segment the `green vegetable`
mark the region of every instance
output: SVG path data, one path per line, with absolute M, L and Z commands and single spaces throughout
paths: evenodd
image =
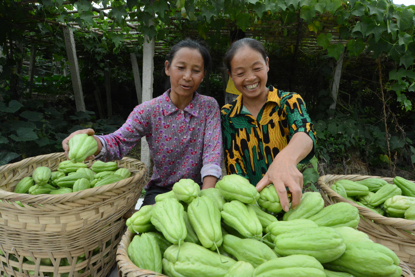
M 222 195 L 227 201 L 238 200 L 243 203 L 250 204 L 255 204 L 259 198 L 259 194 L 256 189 L 248 180 L 241 176 L 234 174 L 224 176 L 221 180 L 216 183 L 216 188 L 219 189 Z
M 189 204 L 190 203 L 199 195 L 200 189 L 199 185 L 192 180 L 190 179 L 181 179 L 180 181 L 176 182 L 173 186 L 172 190 L 174 193 L 175 197 L 179 200 Z
M 316 214 L 324 208 L 324 201 L 320 193 L 316 192 L 308 192 L 304 193 L 300 203 L 295 209 L 292 209 L 285 213 L 282 220 L 287 221 L 297 219 L 306 219 Z
M 393 179 L 393 183 L 397 186 L 402 190 L 402 194 L 405 196 L 415 197 L 415 183 L 398 176 L 397 176 Z
M 175 198 L 176 200 L 175 195 L 173 191 L 170 191 L 166 193 L 158 194 L 155 198 L 155 203 L 160 202 L 168 198 Z
M 126 224 L 131 233 L 142 233 L 154 230 L 154 227 L 151 222 L 151 218 L 153 207 L 152 205 L 145 205 L 147 206 L 142 206 L 139 211 L 135 212 L 128 220 L 127 218 Z
M 184 213 L 184 219 L 187 231 L 187 235 L 185 239 L 186 242 L 191 242 L 196 244 L 200 244 L 200 242 L 195 231 L 190 222 L 188 216 L 188 214 L 185 210 Z
M 270 233 L 274 236 L 277 236 L 284 233 L 290 233 L 294 231 L 301 230 L 310 230 L 308 229 L 319 227 L 316 223 L 311 220 L 307 219 L 296 219 L 298 220 L 286 221 L 278 221 L 271 223 L 266 229 L 266 233 Z
M 113 173 L 116 174 L 117 174 L 123 177 L 123 179 L 129 178 L 131 176 L 131 172 L 126 168 L 120 168 Z
M 162 259 L 160 249 L 158 245 L 157 241 L 154 236 L 145 233 L 140 236 L 136 235 L 128 247 L 127 251 L 129 257 L 134 264 L 141 269 L 145 269 L 160 273 L 162 272 Z
M 386 184 L 375 193 L 369 200 L 369 206 L 375 207 L 380 205 L 386 201 L 387 199 L 392 197 L 396 195 L 402 195 L 402 191 L 398 186 L 390 184 Z
M 87 168 L 79 168 L 76 172 L 85 174 L 85 175 L 89 177 L 85 177 L 90 181 L 91 181 L 95 179 L 95 175 L 96 175 L 93 171 Z
M 29 194 L 34 195 L 45 194 L 49 194 L 52 190 L 49 188 L 44 188 L 43 186 L 39 185 L 35 185 L 31 187 L 30 186 L 29 192 L 28 190 Z
M 146 234 L 154 236 L 155 240 L 156 239 L 158 244 L 160 248 L 161 253 L 163 256 L 163 254 L 168 247 L 172 245 L 170 242 L 165 239 L 163 235 L 157 232 L 146 232 Z
M 335 191 L 337 193 L 344 198 L 347 198 L 347 193 L 343 186 L 339 183 L 335 184 L 337 185 L 333 184 L 331 187 L 331 189 Z
M 64 187 L 72 188 L 75 182 L 79 179 L 84 178 L 88 179 L 89 178 L 87 174 L 82 172 L 75 172 L 72 174 L 70 174 L 67 176 L 62 177 L 58 179 L 54 180 L 54 182 L 57 186 L 61 188 Z
M 219 190 L 220 189 L 214 188 L 208 188 L 210 189 L 205 189 L 200 191 L 199 196 L 206 196 L 210 198 L 216 205 L 219 208 L 220 212 L 223 208 L 223 204 L 225 203 L 225 200 Z
M 344 179 L 336 182 L 335 181 L 335 185 L 339 185 L 338 184 L 342 185 L 346 192 L 348 197 L 355 196 L 366 195 L 370 192 L 369 191 L 368 187 L 359 183 L 349 180 Z
M 345 226 L 355 228 L 357 228 L 358 224 L 360 220 L 359 212 L 357 208 L 348 203 L 343 202 L 339 202 L 332 205 L 327 206 L 318 213 L 312 216 L 307 219 L 314 221 L 317 225 L 321 226 L 332 227 L 338 227 Z
M 122 180 L 123 179 L 122 176 L 114 174 L 110 175 L 97 182 L 94 186 L 95 187 L 97 187 L 109 184 L 115 183 Z
M 223 222 L 227 225 L 233 228 L 239 232 L 243 236 L 249 238 L 258 238 L 258 239 L 262 237 L 262 226 L 253 208 L 244 204 L 236 200 L 232 201 L 224 204 L 223 209 L 221 212 Z
M 228 271 L 224 277 L 253 277 L 254 270 L 255 270 L 253 266 L 249 263 L 242 261 L 238 261 L 231 267 L 230 267 Z
M 66 174 L 70 172 L 75 172 L 80 168 L 87 168 L 87 166 L 86 164 L 81 162 L 79 163 L 74 163 L 71 161 L 64 161 L 60 163 L 58 167 L 58 171 L 62 172 Z
M 326 277 L 323 267 L 320 262 L 311 256 L 305 255 L 289 255 L 291 256 L 274 259 L 266 262 L 257 267 L 254 272 L 254 277 L 286 277 L 290 276 L 319 277 Z
M 49 195 L 50 194 L 61 194 L 68 193 L 72 193 L 72 189 L 70 188 L 66 188 L 65 187 L 55 190 L 50 191 Z
M 273 185 L 269 185 L 263 189 L 260 193 L 259 199 L 258 200 L 258 204 L 263 208 L 270 212 L 277 213 L 281 212 L 282 210 L 282 206 L 281 206 L 279 197 L 274 186 Z
M 415 204 L 415 198 L 406 196 L 396 195 L 391 198 L 387 199 L 384 203 L 384 208 L 386 212 L 389 216 L 395 217 L 399 217 L 403 218 L 406 210 L 412 205 Z
M 170 246 L 164 253 L 163 266 L 164 269 L 170 272 L 176 272 L 180 275 L 169 275 L 172 276 L 181 276 L 204 277 L 223 277 L 236 262 L 236 261 L 223 255 L 219 255 L 216 253 L 207 249 L 202 246 L 188 242 L 184 242 L 181 246 L 179 253 L 179 246 L 175 245 Z M 159 202 L 164 203 L 165 201 Z
M 52 172 L 51 175 L 51 180 L 53 181 L 57 179 L 65 176 L 65 173 L 60 171 L 54 171 L 56 172 Z
M 172 198 L 168 198 L 163 201 L 156 203 L 152 211 L 151 219 L 151 223 L 155 226 L 157 230 L 161 232 L 167 240 L 173 244 L 182 244 L 187 235 L 187 231 L 186 226 L 184 220 L 184 210 L 183 206 L 179 203 L 177 199 Z
M 51 172 L 50 168 L 46 167 L 38 167 L 33 171 L 32 176 L 32 177 L 36 184 L 41 185 L 42 185 L 46 184 L 49 180 L 51 176 Z
M 298 254 L 302 254 L 312 256 L 322 263 L 327 263 L 337 259 L 346 251 L 346 246 L 341 236 L 334 228 L 328 227 L 318 227 L 309 229 L 293 231 L 289 233 L 285 233 L 275 236 L 275 252 L 281 256 L 286 256 Z
M 223 242 L 223 249 L 228 253 L 235 257 L 239 261 L 243 261 L 249 263 L 255 268 L 267 261 L 278 258 L 275 252 L 265 244 L 255 239 L 242 239 L 232 235 L 224 235 Z
M 189 220 L 202 246 L 211 250 L 215 250 L 221 245 L 223 241 L 221 227 L 221 214 L 219 209 L 214 203 L 211 199 L 206 196 L 202 196 L 197 198 L 189 204 L 188 209 L 188 214 Z
M 70 139 L 68 144 L 69 146 L 69 150 L 68 157 L 71 161 L 75 163 L 79 162 L 83 162 L 86 158 L 92 155 L 97 151 L 98 147 L 97 143 L 94 137 L 86 134 L 77 134 Z
M 32 177 L 26 176 L 28 177 L 25 177 L 20 181 L 19 182 L 16 186 L 14 190 L 15 193 L 27 193 L 32 186 L 34 185 L 34 181 Z
M 81 178 L 81 179 L 76 180 L 73 186 L 73 192 L 81 191 L 82 190 L 89 189 L 90 187 L 90 182 L 89 180 L 85 178 Z
M 415 204 L 411 205 L 405 212 L 404 215 L 405 219 L 411 220 L 415 220 Z
M 327 277 L 352 277 L 354 276 L 349 273 L 342 272 L 338 272 L 327 270 L 325 269 L 324 271 Z
M 249 205 L 255 212 L 262 226 L 263 230 L 264 230 L 273 222 L 278 221 L 276 217 L 264 211 L 256 204 L 249 204 Z
M 99 160 L 96 160 L 92 165 L 91 169 L 96 173 L 97 173 L 105 171 L 114 171 L 118 169 L 118 166 L 116 162 L 103 162 Z
M 94 175 L 94 178 L 97 180 L 102 180 L 102 179 L 114 174 L 116 172 L 112 171 L 104 171 L 100 172 Z
M 371 192 L 375 192 L 377 191 L 385 185 L 388 184 L 385 180 L 378 178 L 366 178 L 368 179 L 361 180 L 356 182 L 356 183 L 361 184 L 367 187 L 368 187 L 369 191 Z

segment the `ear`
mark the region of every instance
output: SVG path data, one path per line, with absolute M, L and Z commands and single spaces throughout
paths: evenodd
M 165 62 L 165 74 L 168 76 L 170 76 L 170 65 L 167 59 Z
M 267 56 L 266 60 L 267 72 L 269 72 L 269 59 Z
M 202 80 L 203 82 L 203 80 L 206 75 L 207 71 L 205 69 Z
M 227 70 L 227 73 L 232 80 L 233 80 L 231 73 L 230 74 L 229 70 Z

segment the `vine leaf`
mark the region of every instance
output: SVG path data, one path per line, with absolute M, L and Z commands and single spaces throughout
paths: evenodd
M 238 14 L 236 18 L 237 20 L 237 25 L 241 30 L 245 32 L 246 28 L 246 27 L 250 25 L 250 16 L 249 14 L 241 13 L 239 14 Z
M 312 7 L 305 6 L 301 8 L 300 13 L 300 17 L 306 21 L 308 23 L 310 23 L 314 17 L 315 17 L 316 13 L 315 9 Z
M 322 47 L 324 48 L 322 49 L 327 49 L 330 45 L 330 43 L 332 39 L 332 34 L 330 33 L 326 34 L 322 33 L 317 38 L 317 44 Z
M 344 45 L 342 43 L 338 43 L 336 44 L 330 45 L 327 50 L 328 50 L 328 56 L 334 57 L 337 61 L 339 59 L 344 49 Z
M 408 46 L 413 40 L 412 36 L 406 33 L 404 33 L 400 32 L 398 36 L 399 38 L 399 45 L 405 45 L 405 49 L 407 52 L 407 48 Z
M 9 137 L 14 140 L 23 142 L 24 141 L 32 141 L 38 139 L 38 138 L 37 134 L 32 130 L 34 129 L 26 128 L 19 128 L 17 131 L 17 136 L 14 134 L 10 135 Z
M 414 58 L 413 58 L 411 53 L 410 52 L 406 52 L 403 56 L 400 57 L 400 65 L 404 65 L 406 69 L 407 68 L 408 68 L 413 64 Z

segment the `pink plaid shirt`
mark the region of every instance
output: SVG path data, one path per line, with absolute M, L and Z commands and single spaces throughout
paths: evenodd
M 197 183 L 201 184 L 205 176 L 221 177 L 221 166 L 223 154 L 219 104 L 214 98 L 195 93 L 192 102 L 183 110 L 179 110 L 172 102 L 169 96 L 171 90 L 167 90 L 163 95 L 136 106 L 120 129 L 109 135 L 97 136 L 103 144 L 101 160 L 108 161 L 123 158 L 140 140 L 145 135 L 150 149 L 150 153 L 154 163 L 153 174 L 150 181 L 147 185 L 146 189 L 153 186 L 171 186 L 181 179 L 186 178 L 192 179 Z

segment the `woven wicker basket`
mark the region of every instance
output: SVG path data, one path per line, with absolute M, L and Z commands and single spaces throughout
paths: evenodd
M 415 221 L 398 218 L 391 218 L 383 216 L 342 197 L 331 189 L 330 186 L 339 180 L 344 179 L 353 181 L 357 181 L 369 178 L 381 178 L 389 183 L 393 183 L 393 178 L 385 178 L 377 176 L 351 175 L 326 175 L 319 178 L 318 183 L 321 189 L 321 193 L 327 206 L 339 202 L 346 202 L 358 208 L 361 218 L 358 226 L 358 230 L 365 232 L 372 240 L 385 246 L 393 250 L 402 261 L 408 264 L 412 271 L 415 271 L 415 235 L 410 234 L 415 232 Z
M 151 277 L 166 276 L 161 274 L 151 271 L 139 268 L 129 259 L 127 250 L 129 245 L 133 238 L 134 234 L 127 230 L 123 236 L 117 250 L 117 255 L 116 257 L 119 277 Z M 414 277 L 414 276 L 410 268 L 405 263 L 401 262 L 400 266 L 402 269 L 402 276 L 405 277 Z
M 0 276 L 52 276 L 56 277 L 73 276 L 107 276 L 115 262 L 116 247 L 125 231 L 125 220 L 121 217 L 135 205 L 145 184 L 146 166 L 141 162 L 131 158 L 124 158 L 117 162 L 118 166 L 127 168 L 132 172 L 131 177 L 115 183 L 72 193 L 56 195 L 40 195 L 18 194 L 11 192 L 20 180 L 31 175 L 35 168 L 42 166 L 48 166 L 53 171 L 57 169 L 59 163 L 67 159 L 62 152 L 25 159 L 16 163 L 0 167 L 0 235 L 0 250 L 5 254 L 0 259 Z M 49 258 L 53 264 L 48 266 L 40 265 L 43 258 Z M 25 257 L 31 258 L 34 264 L 27 264 Z M 19 206 L 15 201 L 20 201 L 24 207 Z M 93 164 L 90 160 L 88 167 Z

